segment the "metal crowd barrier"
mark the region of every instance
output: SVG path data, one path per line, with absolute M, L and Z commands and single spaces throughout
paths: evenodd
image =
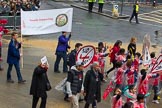
M 12 29 L 15 30 L 20 28 L 21 22 L 20 16 L 0 16 L 0 19 L 7 19 L 8 21 L 8 23 L 4 26 L 8 29 Z

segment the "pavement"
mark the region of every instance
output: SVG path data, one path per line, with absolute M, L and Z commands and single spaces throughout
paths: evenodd
M 54 53 L 55 45 L 53 50 L 46 49 L 38 47 L 30 46 L 24 46 L 24 68 L 21 70 L 23 78 L 28 82 L 25 84 L 18 84 L 15 70 L 14 67 L 12 73 L 12 77 L 15 81 L 14 85 L 6 82 L 6 74 L 8 66 L 6 62 L 7 50 L 7 44 L 9 44 L 5 41 L 10 39 L 10 37 L 4 37 L 3 43 L 3 54 L 2 52 L 3 60 L 2 64 L 4 69 L 5 70 L 0 72 L 0 108 L 31 108 L 32 98 L 29 94 L 30 85 L 33 71 L 40 61 L 40 58 L 46 55 L 48 59 L 50 66 L 48 73 L 49 79 L 52 86 L 52 90 L 48 92 L 47 108 L 70 108 L 70 103 L 63 101 L 64 94 L 60 91 L 55 90 L 54 88 L 60 81 L 66 77 L 66 73 L 60 73 L 58 74 L 53 72 L 53 67 L 55 59 Z M 142 43 L 143 37 L 146 33 L 150 33 L 152 42 L 154 39 L 154 31 L 162 28 L 161 24 L 154 22 L 150 21 L 140 20 L 142 24 L 133 24 L 135 23 L 130 24 L 127 20 L 119 20 L 113 19 L 97 14 L 90 14 L 86 11 L 77 8 L 73 8 L 74 10 L 73 20 L 72 37 L 73 40 L 93 42 L 97 42 L 101 41 L 106 42 L 110 42 L 114 43 L 118 39 L 122 40 L 125 44 L 129 42 L 130 37 L 137 36 L 138 40 L 138 43 Z M 54 9 L 71 7 L 72 3 L 60 2 L 54 2 L 49 0 L 47 3 L 42 3 L 41 9 Z M 39 39 L 44 40 L 56 40 L 60 33 L 52 34 L 36 36 L 31 36 L 23 37 L 29 40 L 35 40 Z M 109 96 L 108 99 L 98 104 L 98 108 L 110 108 L 111 104 L 111 99 Z M 147 99 L 148 101 L 148 108 L 161 108 L 162 99 L 159 105 L 151 103 L 153 97 L 151 94 L 151 97 Z M 102 92 L 103 92 L 107 84 L 108 83 L 102 83 Z M 83 108 L 84 103 L 80 103 L 80 108 Z M 60 64 L 60 69 L 62 69 L 62 61 Z M 48 44 L 47 42 L 42 44 Z M 162 93 L 160 96 L 162 97 Z
M 2 53 L 3 59 L 2 65 L 4 69 L 4 70 L 0 72 L 0 106 L 1 104 L 0 108 L 31 108 L 32 100 L 32 96 L 29 95 L 31 80 L 34 68 L 37 66 L 40 61 L 41 60 L 39 59 L 45 55 L 47 56 L 50 67 L 47 74 L 48 74 L 49 79 L 52 86 L 52 90 L 48 92 L 47 107 L 45 108 L 71 108 L 71 104 L 69 102 L 65 102 L 63 99 L 64 95 L 62 91 L 58 91 L 54 89 L 57 84 L 66 77 L 67 74 L 65 73 L 54 73 L 53 71 L 53 67 L 55 59 L 55 56 L 53 56 L 54 52 L 53 50 L 46 49 L 42 48 L 38 48 L 33 46 L 24 45 L 23 51 L 24 55 L 23 57 L 24 59 L 24 67 L 21 71 L 23 78 L 28 81 L 24 84 L 18 84 L 17 82 L 17 78 L 16 73 L 14 68 L 13 67 L 12 74 L 12 79 L 16 82 L 14 83 L 7 83 L 6 80 L 6 76 L 7 68 L 8 66 L 6 62 L 7 52 L 7 46 L 9 38 L 10 37 L 4 37 L 3 42 L 3 55 Z M 110 108 L 111 106 L 111 100 L 110 95 L 106 101 L 102 100 L 102 102 L 98 104 L 98 108 Z M 160 108 L 160 107 L 162 100 L 160 100 L 160 104 L 159 105 L 151 103 L 153 97 L 152 94 L 151 97 L 147 98 L 148 102 L 147 101 L 148 108 Z M 101 88 L 102 86 L 102 94 L 108 83 L 102 83 Z M 80 103 L 80 108 L 84 108 L 85 101 Z M 33 38 L 28 39 L 28 37 L 24 37 L 25 40 L 27 40 L 27 38 L 30 42 L 30 39 L 34 40 L 38 40 L 35 38 L 31 39 Z M 61 60 L 60 66 L 60 70 L 62 70 L 62 62 Z M 159 95 L 162 97 L 162 94 Z

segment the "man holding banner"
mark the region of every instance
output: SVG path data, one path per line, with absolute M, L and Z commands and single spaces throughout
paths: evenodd
M 56 59 L 54 67 L 54 72 L 59 73 L 60 73 L 59 68 L 59 64 L 62 57 L 63 59 L 63 72 L 67 72 L 68 71 L 67 66 L 67 49 L 70 49 L 70 45 L 69 47 L 68 42 L 69 41 L 71 37 L 71 32 L 68 38 L 66 38 L 66 34 L 68 33 L 63 31 L 61 36 L 59 36 L 58 40 L 58 44 L 56 50 L 56 54 L 55 52 L 56 56 Z

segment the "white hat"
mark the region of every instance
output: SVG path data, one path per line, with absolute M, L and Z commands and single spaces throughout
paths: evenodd
M 76 61 L 76 66 L 80 66 L 85 64 L 84 63 L 80 61 Z

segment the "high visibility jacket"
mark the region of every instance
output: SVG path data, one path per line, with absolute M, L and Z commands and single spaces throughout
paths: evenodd
M 136 5 L 136 12 L 140 11 L 139 10 L 139 5 Z
M 98 0 L 98 3 L 104 3 L 104 0 Z
M 133 11 L 137 13 L 138 13 L 139 9 L 139 5 L 137 4 L 136 4 L 132 7 L 134 7 L 134 10 Z
M 89 2 L 96 2 L 96 0 L 86 0 Z

